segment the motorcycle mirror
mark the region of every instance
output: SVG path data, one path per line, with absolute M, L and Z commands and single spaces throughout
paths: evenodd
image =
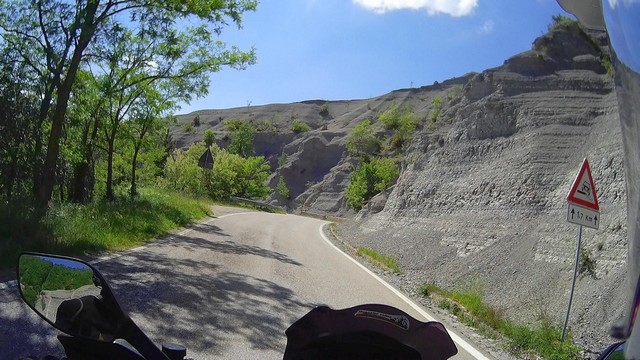
M 100 273 L 88 263 L 75 259 L 59 256 L 30 253 L 24 253 L 19 256 L 17 277 L 21 296 L 27 305 L 33 309 L 36 313 L 59 330 L 72 336 L 107 342 L 114 341 L 119 329 L 128 318 L 123 312 L 115 300 L 111 290 Z
M 97 269 L 87 262 L 63 256 L 35 253 L 22 253 L 18 260 L 17 276 L 20 295 L 27 305 L 45 320 L 59 330 L 78 339 L 71 338 L 66 341 L 85 341 L 96 345 L 92 350 L 101 351 L 115 351 L 111 346 L 104 347 L 100 344 L 110 343 L 115 344 L 122 338 L 145 358 L 169 360 L 169 357 L 152 342 L 121 308 L 107 282 Z M 180 351 L 166 351 L 179 360 L 184 357 L 184 349 Z M 106 358 L 116 358 L 108 354 L 122 354 L 122 352 L 107 353 Z

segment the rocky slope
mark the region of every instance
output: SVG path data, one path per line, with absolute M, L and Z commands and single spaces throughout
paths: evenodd
M 465 95 L 458 107 L 450 109 L 457 120 L 452 126 L 434 133 L 422 131 L 412 143 L 400 179 L 388 195 L 382 211 L 364 211 L 358 215 L 358 220 L 344 231 L 352 236 L 356 246 L 366 246 L 395 257 L 406 271 L 406 282 L 411 286 L 432 282 L 447 288 L 481 287 L 487 301 L 511 317 L 527 323 L 535 323 L 543 316 L 558 324 L 563 324 L 571 287 L 577 242 L 577 226 L 566 223 L 567 209 L 566 196 L 584 158 L 589 158 L 600 202 L 602 223 L 599 230 L 584 229 L 582 250 L 595 264 L 592 275 L 586 272 L 579 277 L 569 322 L 576 342 L 589 352 L 599 352 L 610 342 L 608 328 L 622 314 L 626 251 L 626 210 L 619 122 L 612 84 L 589 41 L 572 33 L 576 28 L 548 34 L 536 40 L 532 50 L 507 60 L 503 66 L 480 73 L 465 86 Z
M 400 280 L 408 289 L 431 281 L 446 288 L 481 287 L 488 302 L 513 318 L 533 324 L 543 316 L 558 324 L 563 324 L 571 284 L 577 241 L 577 226 L 566 223 L 566 195 L 584 157 L 589 159 L 598 192 L 602 222 L 599 230 L 584 229 L 583 248 L 594 263 L 593 273 L 584 273 L 577 282 L 570 322 L 576 343 L 594 353 L 611 341 L 606 334 L 611 323 L 621 315 L 626 253 L 625 197 L 619 125 L 612 81 L 601 59 L 601 49 L 607 45 L 601 35 L 586 36 L 576 25 L 554 30 L 535 40 L 531 50 L 508 59 L 502 66 L 430 86 L 399 90 L 376 98 L 347 101 L 314 101 L 220 110 L 206 110 L 179 117 L 181 122 L 188 123 L 198 116 L 201 124 L 189 133 L 181 126 L 171 132 L 178 147 L 200 140 L 205 128 L 214 128 L 223 147 L 228 142 L 222 122 L 229 118 L 241 118 L 252 122 L 260 129 L 255 138 L 256 153 L 267 156 L 274 171 L 270 184 L 275 187 L 279 176 L 283 176 L 294 198 L 288 202 L 274 195 L 268 200 L 286 204 L 291 210 L 354 216 L 344 203 L 344 190 L 357 161 L 344 153 L 344 140 L 354 126 L 365 119 L 375 119 L 391 104 L 411 104 L 415 113 L 424 123 L 402 155 L 402 172 L 395 186 L 371 200 L 365 209 L 340 227 L 341 234 L 357 246 L 366 246 L 397 259 L 405 274 Z M 446 98 L 449 90 L 464 84 L 462 98 L 447 103 L 437 123 L 427 122 L 434 97 Z M 314 130 L 296 135 L 288 129 L 295 118 L 309 124 Z M 287 163 L 279 168 L 277 159 L 283 151 L 287 156 Z

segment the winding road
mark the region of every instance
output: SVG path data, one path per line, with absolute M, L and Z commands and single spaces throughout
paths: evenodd
M 215 215 L 176 234 L 165 237 L 147 245 L 98 260 L 94 264 L 109 281 L 123 307 L 150 338 L 159 344 L 163 342 L 178 343 L 187 346 L 189 359 L 281 359 L 286 343 L 285 328 L 317 305 L 327 305 L 333 308 L 344 308 L 363 303 L 382 303 L 398 307 L 420 320 L 433 320 L 424 310 L 333 245 L 322 233 L 325 221 L 297 216 L 244 211 L 240 209 L 215 207 Z M 62 354 L 54 336 L 57 332 L 41 320 L 18 299 L 17 287 L 0 286 L 0 349 L 3 358 L 15 358 L 22 355 Z M 490 358 L 452 332 L 460 352 L 454 359 Z

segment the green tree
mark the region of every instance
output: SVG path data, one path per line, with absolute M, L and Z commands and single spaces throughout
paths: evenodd
M 103 122 L 107 117 L 107 109 L 100 90 L 90 72 L 81 70 L 77 75 L 73 90 L 74 96 L 71 98 L 67 115 L 67 136 L 76 137 L 66 142 L 63 152 L 72 169 L 72 173 L 69 185 L 69 196 L 71 201 L 84 204 L 89 203 L 93 198 L 93 193 L 96 179 L 95 172 L 95 164 L 100 151 L 98 147 L 99 131 L 103 126 Z
M 139 160 L 140 152 L 146 148 L 155 148 L 157 144 L 156 140 L 156 136 L 161 133 L 162 129 L 168 127 L 168 123 L 175 123 L 176 119 L 168 114 L 177 107 L 173 99 L 180 99 L 171 92 L 171 88 L 167 89 L 161 85 L 169 85 L 159 82 L 135 85 L 138 87 L 139 95 L 125 125 L 126 133 L 132 144 L 133 152 L 131 156 L 130 195 L 132 198 L 138 195 L 137 186 L 137 171 L 140 165 Z
M 345 196 L 349 207 L 359 210 L 363 207 L 365 203 L 375 195 L 389 188 L 397 179 L 399 175 L 399 170 L 395 160 L 388 158 L 373 158 L 368 162 L 361 163 L 351 176 L 349 185 L 347 186 Z
M 397 104 L 394 102 L 380 115 L 379 120 L 384 126 L 387 130 L 394 129 L 398 129 L 400 126 L 400 118 L 401 114 Z
M 288 188 L 282 176 L 280 176 L 276 190 L 279 195 L 286 199 L 290 199 L 290 193 Z
M 442 98 L 441 98 L 437 96 L 432 99 L 431 108 L 431 110 L 429 115 L 429 119 L 433 122 L 436 122 L 438 119 L 442 110 L 443 106 Z
M 287 162 L 287 156 L 284 150 L 283 148 L 280 156 L 278 159 L 278 165 L 279 167 L 283 167 Z
M 36 126 L 43 131 L 44 121 L 49 121 L 46 153 L 41 167 L 37 162 L 34 171 L 36 195 L 39 204 L 43 206 L 50 201 L 55 181 L 56 166 L 59 162 L 61 139 L 66 122 L 66 116 L 71 92 L 78 72 L 83 64 L 96 64 L 104 60 L 94 56 L 110 38 L 110 32 L 129 27 L 137 38 L 159 39 L 166 57 L 176 61 L 168 61 L 164 58 L 148 58 L 145 65 L 156 70 L 158 75 L 176 77 L 200 71 L 204 73 L 219 71 L 221 66 L 243 67 L 254 62 L 254 51 L 242 52 L 236 48 L 226 49 L 224 43 L 216 38 L 230 21 L 240 26 L 243 12 L 256 9 L 257 1 L 200 2 L 172 0 L 156 1 L 125 0 L 87 1 L 47 0 L 37 1 L 0 0 L 0 35 L 3 48 L 10 49 L 15 62 L 31 67 L 30 78 L 37 86 L 41 98 Z M 40 153 L 43 143 L 36 143 L 36 154 Z M 172 74 L 172 69 L 179 69 L 186 72 Z M 120 58 L 126 62 L 130 59 Z
M 406 106 L 399 117 L 398 121 L 399 125 L 395 131 L 392 137 L 391 142 L 391 148 L 402 148 L 411 138 L 414 132 L 418 125 L 418 119 L 414 114 L 410 106 Z
M 216 137 L 215 131 L 211 129 L 206 129 L 204 132 L 204 137 L 205 145 L 208 147 L 212 146 L 215 143 Z
M 252 156 L 255 152 L 253 142 L 255 130 L 251 123 L 244 121 L 231 122 L 229 127 L 232 131 L 231 136 L 231 141 L 228 147 L 230 153 L 239 155 L 243 157 L 247 157 Z
M 197 197 L 207 195 L 207 190 L 203 185 L 203 169 L 198 166 L 198 158 L 205 152 L 206 148 L 204 142 L 198 142 L 193 144 L 186 150 L 177 149 L 173 151 L 172 155 L 168 157 L 164 169 L 164 176 L 159 181 L 159 185 L 166 188 Z M 214 145 L 212 151 L 214 154 L 218 152 L 218 148 Z
M 348 136 L 345 142 L 345 146 L 347 150 L 351 155 L 356 156 L 364 157 L 376 154 L 381 150 L 381 141 L 375 137 L 374 128 L 370 120 L 366 120 L 355 126 Z
M 25 195 L 30 188 L 31 168 L 33 164 L 33 148 L 30 139 L 33 133 L 32 118 L 37 117 L 38 110 L 36 97 L 23 91 L 27 86 L 22 79 L 22 72 L 18 64 L 1 61 L 5 64 L 0 70 L 0 122 L 2 133 L 0 137 L 0 187 L 6 201 L 12 201 L 14 194 Z
M 264 198 L 273 191 L 266 184 L 269 174 L 270 167 L 262 156 L 245 158 L 241 156 L 219 148 L 215 144 L 211 147 L 214 158 L 214 165 L 213 170 L 206 170 L 198 167 L 198 160 L 206 148 L 204 142 L 193 143 L 187 150 L 175 150 L 172 156 L 168 158 L 164 171 L 164 176 L 160 181 L 161 186 L 195 196 L 208 196 L 214 199 L 227 199 L 233 196 L 249 198 Z
M 132 30 L 122 27 L 115 27 L 109 30 L 105 44 L 97 53 L 103 61 L 103 75 L 99 77 L 100 87 L 108 106 L 108 122 L 104 129 L 107 146 L 107 163 L 106 196 L 110 200 L 114 199 L 113 186 L 113 161 L 116 139 L 122 123 L 131 117 L 132 108 L 143 107 L 144 115 L 136 117 L 139 119 L 144 118 L 146 123 L 151 123 L 162 114 L 175 107 L 176 101 L 189 101 L 191 97 L 205 94 L 207 90 L 206 81 L 208 70 L 188 62 L 184 62 L 181 54 L 198 42 L 198 36 L 194 33 L 187 33 L 180 37 L 176 37 L 177 33 L 171 34 L 171 29 L 167 29 L 168 34 L 162 36 L 152 37 L 145 34 L 153 29 L 146 28 L 155 24 L 147 22 L 140 22 L 141 29 Z M 131 196 L 136 196 L 135 168 L 132 172 Z M 140 140 L 134 147 L 133 163 L 136 163 Z M 138 132 L 141 141 L 150 126 L 144 126 L 144 131 Z M 133 122 L 128 121 L 123 124 L 128 125 Z M 160 60 L 162 65 L 156 64 Z
M 265 198 L 272 190 L 265 183 L 269 175 L 269 165 L 264 161 L 264 157 L 249 157 L 245 158 L 239 155 L 224 150 L 216 151 L 213 170 L 214 171 L 208 172 L 206 180 L 208 192 L 211 197 L 215 199 L 227 199 L 233 196 L 249 198 Z

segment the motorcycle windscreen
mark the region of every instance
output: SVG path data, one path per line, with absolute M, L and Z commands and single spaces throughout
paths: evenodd
M 457 353 L 457 348 L 443 325 L 437 322 L 421 322 L 402 311 L 391 306 L 376 304 L 368 304 L 340 310 L 334 310 L 325 306 L 315 308 L 293 324 L 286 330 L 287 345 L 283 359 L 287 360 L 300 359 L 413 359 L 447 359 Z
M 614 69 L 614 74 L 624 153 L 624 175 L 626 180 L 627 202 L 628 273 L 629 283 L 629 290 L 627 296 L 629 300 L 626 316 L 627 322 L 623 328 L 616 328 L 613 334 L 618 338 L 627 338 L 626 358 L 640 359 L 640 324 L 637 320 L 638 310 L 640 306 L 640 20 L 640 2 L 627 0 L 623 1 L 605 0 L 603 4 L 604 16 L 607 30 L 611 44 L 611 50 Z

